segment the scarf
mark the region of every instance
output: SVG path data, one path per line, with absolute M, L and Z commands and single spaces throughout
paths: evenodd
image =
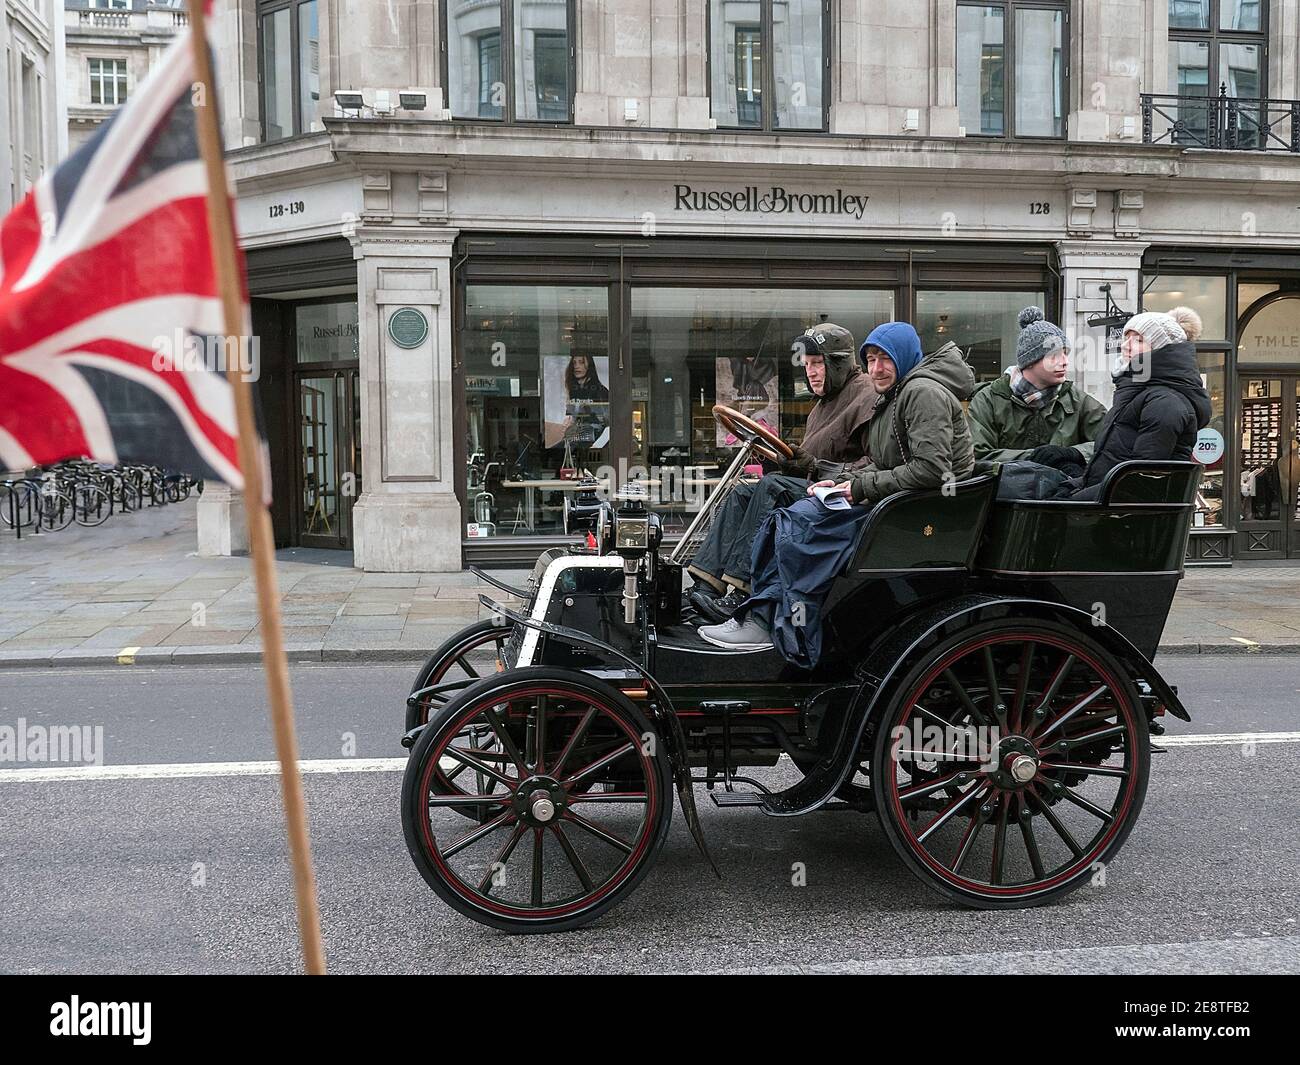
M 1054 385 L 1044 389 L 1039 389 L 1030 383 L 1019 368 L 1012 367 L 1010 371 L 1010 386 L 1013 397 L 1026 406 L 1035 410 L 1041 410 L 1050 404 L 1055 397 L 1059 389 L 1059 385 Z

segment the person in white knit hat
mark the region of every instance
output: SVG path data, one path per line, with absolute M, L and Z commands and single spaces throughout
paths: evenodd
M 1094 456 L 1078 486 L 1071 484 L 1073 499 L 1098 499 L 1103 478 L 1116 464 L 1133 459 L 1189 461 L 1199 430 L 1209 423 L 1212 411 L 1210 397 L 1202 382 L 1196 356 L 1195 340 L 1202 334 L 1200 315 L 1188 307 L 1178 307 L 1168 313 L 1146 312 L 1134 316 L 1125 324 L 1120 368 L 1114 375 L 1114 400 L 1095 442 Z

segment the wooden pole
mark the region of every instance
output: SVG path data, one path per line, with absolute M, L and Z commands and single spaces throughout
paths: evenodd
M 264 665 L 276 748 L 281 767 L 282 795 L 290 846 L 300 936 L 306 971 L 310 974 L 326 973 L 304 798 L 300 774 L 290 686 L 282 635 L 272 527 L 262 483 L 262 448 L 255 422 L 251 385 L 244 375 L 245 323 L 236 247 L 217 112 L 217 103 L 205 28 L 203 0 L 188 0 L 196 79 L 193 96 L 199 144 L 208 179 L 207 208 L 214 263 L 221 294 L 226 337 L 239 339 L 240 365 L 227 365 L 226 373 L 233 392 L 238 429 L 239 461 L 244 480 L 244 500 L 257 593 Z

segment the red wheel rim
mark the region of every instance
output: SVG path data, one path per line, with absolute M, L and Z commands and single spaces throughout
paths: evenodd
M 535 686 L 505 693 L 490 693 L 464 709 L 440 733 L 426 754 L 417 794 L 421 797 L 419 832 L 426 855 L 444 883 L 473 906 L 503 917 L 538 920 L 567 917 L 594 906 L 628 880 L 653 842 L 662 800 L 654 758 L 626 715 L 585 692 L 553 686 Z M 481 761 L 476 772 L 491 779 L 493 791 L 461 790 L 463 795 L 448 795 L 437 787 L 440 765 L 468 757 Z M 480 717 L 495 733 L 499 750 L 487 760 L 452 744 Z M 465 805 L 486 810 L 487 820 L 466 830 L 464 821 L 436 815 Z M 554 815 L 541 819 L 538 795 L 552 803 Z M 618 810 L 625 815 L 612 827 L 609 814 L 589 812 Z M 637 822 L 633 833 L 623 827 L 629 819 Z M 594 780 L 609 790 L 591 791 Z
M 888 723 L 892 745 L 881 788 L 892 820 L 906 848 L 941 880 L 962 891 L 992 898 L 1022 898 L 1053 890 L 1094 866 L 1126 824 L 1140 785 L 1136 731 L 1143 726 L 1127 685 L 1090 653 L 1058 636 L 1024 632 L 989 635 L 950 651 L 914 686 Z M 956 743 L 916 745 L 919 721 Z M 965 724 L 988 729 L 988 741 L 971 745 L 962 739 Z M 958 728 L 941 730 L 940 721 Z

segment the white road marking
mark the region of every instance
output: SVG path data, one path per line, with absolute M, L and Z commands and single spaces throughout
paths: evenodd
M 240 777 L 275 776 L 279 774 L 279 761 L 243 761 L 92 766 L 76 765 L 13 769 L 0 769 L 0 783 L 14 783 Z M 1262 732 L 1256 733 L 1188 735 L 1155 737 L 1154 742 L 1161 746 L 1176 747 L 1209 746 L 1239 746 L 1246 743 L 1263 744 L 1300 743 L 1300 732 Z M 298 763 L 302 774 L 341 774 L 399 772 L 405 769 L 408 759 L 404 758 L 348 758 L 303 760 Z
M 90 766 L 63 766 L 6 770 L 0 769 L 0 782 L 16 783 L 72 781 L 178 779 L 176 778 L 277 776 L 280 771 L 279 761 L 248 761 Z M 342 758 L 334 759 L 300 760 L 299 768 L 302 774 L 340 774 L 402 771 L 408 762 L 406 758 Z
M 1249 742 L 1257 744 L 1300 742 L 1300 732 L 1273 732 L 1249 733 L 1231 734 L 1196 734 L 1153 737 L 1152 742 L 1159 746 L 1199 746 L 1203 745 L 1220 746 L 1240 745 Z

